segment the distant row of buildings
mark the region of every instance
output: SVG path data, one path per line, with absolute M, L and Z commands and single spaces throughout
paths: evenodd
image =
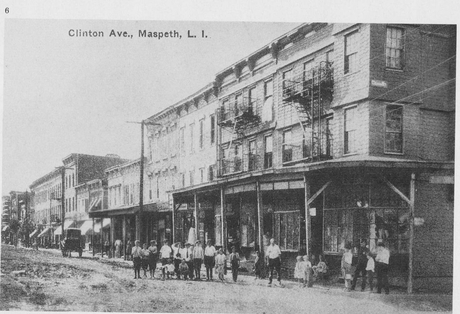
M 149 240 L 188 241 L 191 233 L 203 241 L 210 239 L 219 247 L 236 246 L 247 260 L 252 260 L 255 250 L 263 250 L 268 238 L 274 237 L 283 252 L 283 273 L 290 275 L 298 254 L 324 255 L 331 269 L 338 269 L 342 252 L 347 242 L 356 247 L 364 239 L 373 252 L 379 242 L 384 242 L 391 251 L 390 265 L 393 281 L 410 289 L 426 286 L 451 289 L 453 266 L 453 201 L 456 49 L 456 27 L 450 25 L 342 24 L 311 23 L 303 24 L 217 73 L 215 80 L 193 94 L 146 119 L 148 151 L 145 161 L 142 218 L 139 214 L 140 160 L 125 162 L 118 158 L 100 157 L 73 154 L 64 159 L 64 165 L 32 184 L 36 222 L 46 224 L 51 217 L 59 217 L 60 206 L 65 206 L 65 224 L 94 229 L 92 219 L 100 224 L 98 231 L 111 225 L 109 239 L 133 240 L 138 237 L 143 243 Z M 64 190 L 66 201 L 58 202 L 53 198 Z

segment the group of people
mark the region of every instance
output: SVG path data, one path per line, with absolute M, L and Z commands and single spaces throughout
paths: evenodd
M 147 278 L 147 269 L 150 273 L 150 278 L 154 278 L 155 271 L 159 262 L 161 262 L 161 271 L 163 280 L 168 279 L 175 275 L 177 279 L 189 280 L 201 280 L 201 268 L 204 262 L 206 270 L 206 281 L 213 280 L 213 269 L 218 275 L 219 279 L 223 281 L 226 270 L 225 268 L 227 259 L 222 249 L 216 250 L 209 239 L 204 249 L 200 240 L 196 241 L 194 245 L 190 243 L 177 243 L 170 246 L 168 240 L 165 240 L 163 245 L 159 251 L 157 249 L 156 241 L 152 240 L 149 248 L 145 243 L 141 248 L 140 241 L 137 240 L 131 250 L 131 257 L 133 261 L 135 275 L 133 279 L 141 279 L 140 268 L 144 270 L 144 278 Z M 232 266 L 233 280 L 237 280 L 240 259 L 239 255 L 233 247 L 232 253 L 229 257 Z
M 345 287 L 348 291 L 355 290 L 358 277 L 361 276 L 362 280 L 361 287 L 361 291 L 364 291 L 366 286 L 366 277 L 369 284 L 370 290 L 372 293 L 374 287 L 373 282 L 375 272 L 377 276 L 377 293 L 381 293 L 383 287 L 386 294 L 389 294 L 388 270 L 390 254 L 389 250 L 385 246 L 383 242 L 378 243 L 374 260 L 374 255 L 366 245 L 366 241 L 361 241 L 360 246 L 358 249 L 358 259 L 354 273 L 352 271 L 352 266 L 353 256 L 350 245 L 345 245 L 345 251 L 342 257 L 341 266 L 344 275 L 345 283 Z
M 205 247 L 202 246 L 201 241 L 196 241 L 194 245 L 190 243 L 177 243 L 171 246 L 166 239 L 159 252 L 157 248 L 156 241 L 152 240 L 148 248 L 146 243 L 141 247 L 138 239 L 131 251 L 134 267 L 135 279 L 140 279 L 140 269 L 144 269 L 144 278 L 147 277 L 147 270 L 149 270 L 150 276 L 153 280 L 158 261 L 161 263 L 162 280 L 168 279 L 175 275 L 177 279 L 189 280 L 201 280 L 201 269 L 203 261 L 206 269 L 206 281 L 213 281 L 213 271 L 218 275 L 219 280 L 224 281 L 226 270 L 227 258 L 222 249 L 216 250 L 209 239 Z M 358 251 L 358 259 L 354 273 L 352 273 L 353 255 L 350 245 L 346 245 L 341 262 L 341 267 L 347 291 L 355 290 L 359 275 L 362 279 L 361 291 L 365 291 L 367 280 L 372 292 L 374 273 L 377 273 L 377 293 L 381 293 L 382 288 L 389 294 L 388 268 L 390 253 L 383 243 L 379 243 L 375 259 L 373 254 L 366 245 L 366 241 L 361 241 Z M 281 286 L 281 250 L 275 243 L 274 239 L 270 239 L 270 243 L 265 249 L 265 264 L 261 254 L 257 252 L 254 269 L 256 278 L 261 278 L 264 265 L 268 265 L 269 277 L 269 285 L 272 284 L 273 276 L 276 271 L 278 282 Z M 298 279 L 304 287 L 312 285 L 312 278 L 322 278 L 327 271 L 327 266 L 320 254 L 318 264 L 313 264 L 308 255 L 298 256 L 294 272 L 294 278 Z M 240 264 L 240 257 L 234 246 L 228 258 L 231 266 L 233 281 L 237 281 Z
M 319 258 L 319 262 L 314 266 L 314 256 L 312 256 L 312 262 L 307 254 L 304 256 L 297 256 L 296 260 L 296 265 L 294 271 L 294 277 L 301 283 L 303 287 L 311 287 L 313 283 L 312 277 L 322 279 L 327 272 L 327 266 L 323 259 L 323 258 L 320 254 Z

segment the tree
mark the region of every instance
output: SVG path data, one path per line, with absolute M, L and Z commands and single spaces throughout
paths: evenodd
M 20 227 L 21 226 L 19 221 L 15 218 L 14 218 L 10 220 L 9 224 L 10 230 L 10 234 L 13 234 L 13 241 L 15 246 L 17 246 L 17 234 Z
M 30 233 L 32 233 L 35 228 L 35 226 L 33 222 L 28 218 L 25 218 L 22 222 L 21 227 L 19 231 L 19 233 L 22 239 L 24 239 L 27 248 L 28 246 L 29 248 L 29 237 Z

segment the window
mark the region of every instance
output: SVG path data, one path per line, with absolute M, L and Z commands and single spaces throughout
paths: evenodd
M 264 103 L 262 113 L 262 121 L 264 122 L 271 121 L 273 117 L 273 81 L 269 80 L 264 83 Z
M 300 248 L 300 211 L 294 211 L 292 212 L 274 213 L 274 237 L 277 241 L 281 250 L 293 250 L 298 251 Z
M 159 180 L 159 176 L 157 176 L 156 185 L 156 197 L 158 200 L 160 196 L 160 192 L 159 185 L 160 187 Z
M 199 148 L 202 149 L 203 149 L 203 145 L 204 143 L 203 139 L 204 135 L 204 121 L 203 119 L 199 121 Z
M 283 162 L 287 162 L 292 161 L 292 134 L 291 130 L 290 130 L 283 132 L 283 141 L 282 154 L 282 158 Z
M 345 49 L 344 72 L 345 74 L 350 73 L 357 71 L 358 61 L 357 55 L 358 49 L 358 32 L 356 31 L 354 32 L 349 34 L 345 36 Z
M 182 187 L 185 187 L 185 175 L 183 172 L 181 175 L 181 181 Z
M 214 166 L 210 165 L 212 166 L 209 166 L 208 171 L 208 181 L 213 181 L 214 179 Z
M 283 79 L 282 83 L 283 93 L 283 97 L 289 97 L 293 95 L 294 91 L 294 85 L 292 79 L 292 70 L 288 70 L 288 71 L 283 72 L 283 76 L 282 79 Z
M 200 183 L 203 183 L 204 181 L 204 168 L 200 168 Z
M 185 127 L 181 127 L 183 128 L 180 128 L 180 151 L 182 156 L 185 155 Z
M 303 89 L 305 90 L 311 87 L 312 83 L 313 73 L 313 65 L 314 61 L 313 59 L 304 63 L 303 74 L 303 80 L 304 84 Z
M 256 97 L 256 91 L 255 87 L 253 87 L 248 90 L 248 110 L 250 114 L 256 114 L 256 109 L 257 111 L 256 104 L 256 100 L 255 95 Z
M 241 155 L 242 157 L 241 145 L 239 144 L 235 144 L 234 151 L 234 172 L 238 172 L 242 170 L 241 167 L 241 159 L 242 161 Z
M 404 47 L 404 33 L 403 29 L 391 27 L 387 27 L 386 48 L 386 67 L 396 69 L 402 69 L 403 65 Z
M 189 180 L 190 182 L 190 186 L 193 186 L 194 184 L 194 171 L 190 171 L 189 176 L 190 176 Z
M 229 151 L 228 147 L 222 149 L 222 161 L 221 159 L 222 166 L 221 164 L 222 170 L 222 174 L 225 174 L 229 172 L 228 162 L 227 157 L 228 159 L 228 151 Z
M 224 121 L 229 119 L 230 115 L 228 105 L 229 107 L 229 103 L 228 99 L 224 100 L 223 100 L 221 109 L 222 113 L 222 117 Z
M 210 130 L 211 144 L 212 146 L 215 142 L 215 138 L 216 134 L 215 133 L 216 129 L 215 124 L 215 115 L 211 115 L 210 117 L 210 121 L 211 125 Z
M 190 152 L 193 153 L 194 153 L 194 123 L 190 124 Z
M 240 114 L 240 110 L 242 107 L 242 94 L 238 94 L 237 96 L 236 94 L 234 108 L 235 116 L 238 116 Z
M 344 114 L 344 121 L 345 119 L 344 126 L 344 154 L 356 153 L 356 107 L 352 107 L 354 108 L 345 109 Z
M 264 137 L 264 150 L 265 148 L 264 157 L 264 168 L 271 168 L 272 166 L 272 162 L 273 146 L 273 142 L 272 135 L 271 135 Z
M 256 168 L 256 142 L 255 140 L 251 140 L 250 142 L 249 140 L 249 144 L 248 162 L 248 170 L 251 171 L 255 170 Z
M 311 144 L 312 137 L 311 139 L 312 130 L 310 126 L 305 126 L 302 143 L 302 152 L 303 158 L 307 158 L 312 157 L 312 142 Z
M 403 110 L 402 106 L 387 105 L 386 110 L 385 135 L 385 153 L 403 153 L 403 138 L 402 134 L 403 120 Z
M 72 174 L 72 185 L 74 188 L 75 184 L 75 176 L 76 175 Z

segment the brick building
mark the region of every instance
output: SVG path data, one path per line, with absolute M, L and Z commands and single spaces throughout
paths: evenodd
M 82 228 L 84 234 L 88 233 L 88 228 L 90 224 L 88 213 L 91 203 L 85 202 L 85 195 L 92 187 L 91 182 L 99 184 L 99 190 L 103 189 L 102 185 L 105 174 L 105 169 L 111 166 L 125 162 L 126 161 L 115 155 L 99 156 L 73 153 L 63 159 L 63 165 L 44 176 L 34 181 L 30 186 L 31 192 L 34 194 L 33 205 L 35 211 L 34 218 L 36 224 L 40 227 L 41 231 L 38 237 L 43 238 L 42 243 L 44 245 L 58 246 L 60 237 L 62 234 L 62 222 L 64 225 L 64 229 L 71 228 Z M 87 237 L 85 242 L 89 242 L 89 237 Z
M 283 276 L 292 276 L 296 254 L 324 255 L 332 271 L 338 271 L 341 255 L 346 244 L 357 247 L 360 240 L 364 240 L 373 252 L 379 242 L 384 242 L 391 251 L 391 277 L 394 283 L 411 288 L 452 289 L 453 255 L 453 205 L 456 27 L 451 25 L 357 24 L 309 23 L 303 24 L 219 72 L 214 82 L 183 101 L 148 119 L 162 125 L 168 119 L 178 121 L 179 130 L 179 171 L 164 179 L 181 184 L 170 184 L 170 209 L 174 214 L 173 240 L 185 241 L 187 232 L 194 227 L 197 238 L 212 238 L 217 245 L 227 248 L 235 245 L 247 261 L 253 260 L 255 250 L 263 250 L 268 238 L 273 236 L 283 251 Z M 197 121 L 210 121 L 215 114 L 215 145 L 206 146 L 201 156 L 198 152 Z M 150 159 L 154 170 L 157 163 L 152 156 L 163 153 L 162 148 L 153 146 Z M 198 169 L 213 169 L 207 181 Z M 170 155 L 162 160 L 172 162 L 174 157 Z

